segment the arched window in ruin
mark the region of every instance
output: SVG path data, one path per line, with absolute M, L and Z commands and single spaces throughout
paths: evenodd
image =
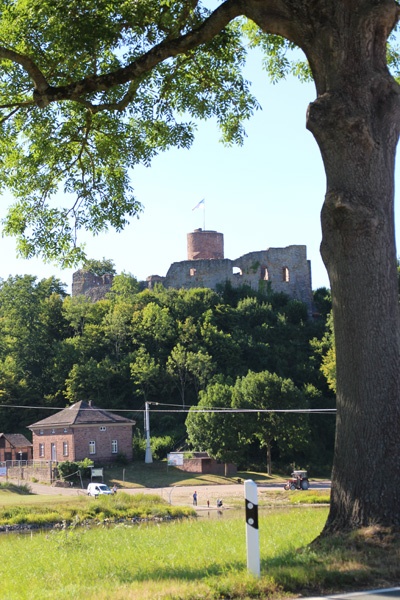
M 234 276 L 241 277 L 243 273 L 242 274 L 242 270 L 238 267 L 233 267 L 232 269 L 232 273 Z
M 193 277 L 196 275 L 196 269 L 194 268 L 190 268 L 190 276 Z
M 289 271 L 288 267 L 283 267 L 282 275 L 283 277 L 283 281 L 285 282 L 289 282 L 290 278 Z
M 269 280 L 269 275 L 268 270 L 266 266 L 262 266 L 264 267 L 261 267 L 261 279 L 267 281 Z

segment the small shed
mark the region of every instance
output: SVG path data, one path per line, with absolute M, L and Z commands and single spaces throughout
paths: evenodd
M 177 468 L 184 471 L 203 474 L 209 474 L 233 477 L 237 475 L 237 466 L 231 463 L 224 463 L 211 458 L 207 452 L 192 452 L 189 457 L 185 457 L 185 453 L 170 453 L 168 456 L 168 460 Z M 174 461 L 174 455 L 181 456 L 183 460 L 179 461 Z
M 95 406 L 90 403 L 80 401 L 48 417 L 29 426 L 32 432 L 33 454 L 35 460 L 47 460 L 55 462 L 68 461 L 79 461 L 88 458 L 97 464 L 101 463 L 106 464 L 114 462 L 121 454 L 129 461 L 133 459 L 132 438 L 132 429 L 136 422 L 128 418 Z
M 10 434 L 0 433 L 0 462 L 21 460 L 26 461 L 31 460 L 33 455 L 33 445 L 23 434 Z

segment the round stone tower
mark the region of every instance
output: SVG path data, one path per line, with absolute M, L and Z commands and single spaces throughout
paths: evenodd
M 204 231 L 201 229 L 196 229 L 191 233 L 187 234 L 187 252 L 188 260 L 213 259 L 224 259 L 224 245 L 223 234 L 213 231 Z

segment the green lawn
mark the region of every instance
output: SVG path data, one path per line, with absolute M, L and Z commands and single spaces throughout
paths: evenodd
M 237 476 L 232 478 L 214 475 L 201 475 L 182 471 L 174 467 L 169 467 L 166 461 L 158 461 L 150 464 L 146 464 L 142 462 L 135 462 L 123 467 L 116 466 L 105 469 L 105 480 L 110 484 L 116 483 L 121 487 L 147 487 L 156 488 L 174 486 L 195 485 L 197 486 L 215 484 L 237 483 L 238 479 L 252 479 L 258 483 L 278 482 L 282 482 L 284 479 L 275 475 L 269 476 L 264 473 L 250 472 L 238 472 Z
M 400 577 L 400 542 L 398 536 L 372 528 L 313 543 L 324 525 L 328 509 L 303 507 L 288 510 L 262 511 L 259 516 L 261 578 L 256 578 L 247 572 L 245 524 L 243 518 L 198 519 L 148 525 L 78 528 L 28 535 L 9 534 L 0 536 L 0 567 L 1 597 L 7 600 L 74 600 L 79 597 L 88 600 L 236 600 L 264 599 L 274 600 L 334 593 L 397 585 Z
M 295 507 L 296 501 L 310 498 L 317 502 L 325 492 L 263 492 L 273 505 L 273 498 L 283 498 L 291 506 L 277 510 L 264 508 L 259 511 L 261 568 L 261 576 L 258 580 L 247 572 L 244 517 L 231 517 L 228 510 L 219 518 L 210 519 L 206 516 L 168 522 L 169 515 L 175 516 L 192 510 L 173 507 L 155 495 L 119 493 L 115 496 L 92 499 L 85 496 L 40 496 L 18 495 L 2 488 L 0 492 L 0 522 L 34 523 L 65 519 L 63 530 L 50 530 L 46 533 L 0 534 L 0 566 L 1 598 L 8 600 L 67 600 L 83 597 L 87 600 L 222 600 L 279 599 L 301 595 L 306 596 L 397 585 L 400 577 L 400 537 L 395 533 L 372 528 L 315 542 L 326 520 L 327 507 Z M 161 520 L 132 525 L 125 517 L 147 518 L 156 516 Z M 75 526 L 86 520 L 96 526 Z M 114 526 L 108 524 L 119 519 L 123 520 Z

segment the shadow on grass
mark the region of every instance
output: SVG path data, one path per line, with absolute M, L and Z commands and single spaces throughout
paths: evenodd
M 384 532 L 377 528 L 369 528 L 316 540 L 309 546 L 262 561 L 262 572 L 269 573 L 280 587 L 287 592 L 314 595 L 324 595 L 333 593 L 357 591 L 363 588 L 373 587 L 373 588 L 397 586 L 400 576 L 400 540 L 397 532 L 389 531 Z
M 31 495 L 32 491 L 29 485 L 18 485 L 13 483 L 7 482 L 0 484 L 0 492 L 2 491 L 6 491 L 14 494 L 25 495 Z
M 140 462 L 132 463 L 126 466 L 115 466 L 105 469 L 105 478 L 108 483 L 118 482 L 121 487 L 144 487 L 155 488 L 184 485 L 206 485 L 229 484 L 241 482 L 246 479 L 252 479 L 258 483 L 266 483 L 275 481 L 277 479 L 262 473 L 248 472 L 238 472 L 237 477 L 227 477 L 209 474 L 197 474 L 183 471 L 177 468 L 168 465 L 166 461 L 158 461 L 153 463 L 147 464 Z

